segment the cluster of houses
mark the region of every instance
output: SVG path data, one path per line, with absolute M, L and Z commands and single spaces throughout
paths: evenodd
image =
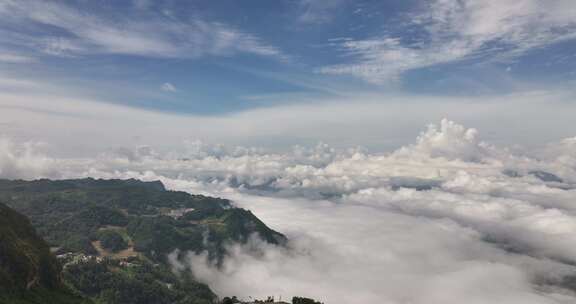
M 179 208 L 177 209 L 170 209 L 169 211 L 165 212 L 162 213 L 162 215 L 168 216 L 174 218 L 174 219 L 178 219 L 183 216 L 187 213 L 195 210 L 193 209 L 195 208 Z
M 87 263 L 102 263 L 106 261 L 110 261 L 110 258 L 103 257 L 90 255 L 86 255 L 81 253 L 77 253 L 67 252 L 69 253 L 60 254 L 56 256 L 57 258 L 62 264 L 64 268 L 71 265 L 75 265 Z M 133 263 L 129 262 L 130 258 L 121 258 L 119 259 L 115 259 L 120 267 L 135 267 L 140 265 Z
M 252 299 L 250 296 L 250 301 L 242 301 L 235 297 L 226 297 L 219 301 L 219 304 L 264 304 L 268 303 L 273 304 L 324 304 L 322 303 L 310 298 L 300 297 L 293 297 L 291 303 L 286 302 L 282 301 L 282 297 L 280 296 L 277 302 L 274 296 L 269 296 L 264 300 Z

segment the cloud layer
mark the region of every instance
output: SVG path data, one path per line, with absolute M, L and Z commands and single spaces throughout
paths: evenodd
M 311 100 L 295 99 L 284 105 L 258 108 L 226 115 L 212 116 L 190 115 L 160 112 L 118 105 L 109 100 L 89 97 L 77 87 L 68 87 L 46 82 L 20 78 L 6 77 L 0 73 L 0 134 L 8 135 L 21 140 L 46 141 L 55 149 L 69 156 L 92 154 L 112 147 L 142 145 L 153 145 L 162 149 L 181 150 L 183 140 L 200 139 L 208 143 L 222 143 L 284 149 L 296 144 L 312 145 L 321 141 L 340 148 L 362 145 L 371 149 L 389 151 L 410 143 L 425 123 L 448 117 L 473 126 L 483 131 L 485 137 L 496 143 L 506 145 L 516 144 L 534 146 L 574 135 L 574 130 L 570 129 L 576 107 L 572 94 L 566 92 L 546 91 L 488 97 L 441 97 L 364 95 L 352 92 L 347 96 Z M 157 83 L 150 94 L 158 93 L 159 89 Z M 187 90 L 178 87 L 180 93 Z
M 272 227 L 287 234 L 291 240 L 288 249 L 270 246 L 255 239 L 245 245 L 230 244 L 229 255 L 221 269 L 209 263 L 204 255 L 189 254 L 175 263 L 180 267 L 190 267 L 199 279 L 209 284 L 220 296 L 235 295 L 245 298 L 273 295 L 287 297 L 294 295 L 314 297 L 329 303 L 357 303 L 361 302 L 430 304 L 461 303 L 573 303 L 576 297 L 565 283 L 567 278 L 576 276 L 576 251 L 572 245 L 576 242 L 576 147 L 573 137 L 533 151 L 516 152 L 487 143 L 478 131 L 443 119 L 438 125 L 431 125 L 417 138 L 415 143 L 386 154 L 372 154 L 360 149 L 339 150 L 323 144 L 311 148 L 297 147 L 287 153 L 273 153 L 260 149 L 206 144 L 196 141 L 187 142 L 182 152 L 163 153 L 146 146 L 135 149 L 112 150 L 94 159 L 72 159 L 50 158 L 36 152 L 39 146 L 15 144 L 5 139 L 0 146 L 0 176 L 9 178 L 64 177 L 138 178 L 146 180 L 161 180 L 170 188 L 231 198 L 237 205 L 253 210 L 255 214 Z

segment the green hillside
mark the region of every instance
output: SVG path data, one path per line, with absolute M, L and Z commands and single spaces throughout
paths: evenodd
M 37 234 L 26 217 L 0 203 L 0 303 L 12 303 L 16 304 L 35 303 L 83 303 L 81 298 L 72 294 L 65 286 L 62 280 L 60 266 L 56 259 L 50 252 L 49 247 Z
M 226 245 L 233 242 L 246 242 L 253 234 L 269 243 L 283 245 L 287 239 L 281 234 L 269 228 L 248 210 L 233 207 L 228 200 L 166 190 L 161 182 L 144 182 L 136 180 L 101 180 L 88 178 L 84 179 L 53 181 L 49 180 L 23 181 L 0 180 L 0 200 L 29 218 L 39 234 L 47 243 L 36 237 L 35 242 L 41 243 L 47 259 L 46 267 L 52 267 L 52 273 L 57 273 L 58 264 L 49 253 L 49 247 L 58 256 L 63 268 L 64 283 L 76 292 L 90 298 L 98 303 L 118 304 L 141 303 L 210 303 L 216 298 L 207 286 L 194 280 L 190 272 L 185 271 L 177 275 L 172 272 L 167 257 L 177 249 L 181 252 L 208 252 L 208 256 L 218 265 L 226 257 Z M 60 276 L 46 282 L 58 282 L 63 285 Z

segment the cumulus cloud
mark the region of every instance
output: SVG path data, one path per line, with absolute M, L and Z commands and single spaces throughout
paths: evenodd
M 0 137 L 0 178 L 21 179 L 30 179 L 51 176 L 57 177 L 59 175 L 54 166 L 54 159 L 46 156 L 38 152 L 40 144 L 31 142 L 21 143 L 17 143 L 6 137 Z
M 434 123 L 428 127 L 427 131 L 422 133 L 417 139 L 417 143 L 415 145 L 399 150 L 396 155 L 409 154 L 409 157 L 414 157 L 414 153 L 432 157 L 442 157 L 450 159 L 459 159 L 464 161 L 473 162 L 478 161 L 487 157 L 490 149 L 487 144 L 479 141 L 477 137 L 478 130 L 472 128 L 468 129 L 444 118 L 440 123 L 439 129 Z
M 406 71 L 470 59 L 485 61 L 500 61 L 512 59 L 532 50 L 559 42 L 575 38 L 574 31 L 576 27 L 576 7 L 572 1 L 566 0 L 547 3 L 536 0 L 463 0 L 436 0 L 426 1 L 417 11 L 407 15 L 406 30 L 414 30 L 425 35 L 410 42 L 389 34 L 360 40 L 349 39 L 336 44 L 349 55 L 355 56 L 356 60 L 352 62 L 323 67 L 319 71 L 323 73 L 336 74 L 347 74 L 357 76 L 374 83 L 382 83 L 399 80 L 400 76 Z
M 168 188 L 229 198 L 237 205 L 251 210 L 268 225 L 288 235 L 290 239 L 288 247 L 276 247 L 254 239 L 245 245 L 229 244 L 228 257 L 220 268 L 210 263 L 204 254 L 184 254 L 184 258 L 170 257 L 177 269 L 190 268 L 198 279 L 207 283 L 221 296 L 262 297 L 273 295 L 289 298 L 294 295 L 313 297 L 329 303 L 412 303 L 416 304 L 473 303 L 573 303 L 575 286 L 567 285 L 567 278 L 576 276 L 576 251 L 571 244 L 576 243 L 576 167 L 573 161 L 574 140 L 569 138 L 535 151 L 518 153 L 486 142 L 480 132 L 448 120 L 443 120 L 423 131 L 414 143 L 389 153 L 371 153 L 361 149 L 337 149 L 324 144 L 311 147 L 296 147 L 286 152 L 271 152 L 261 149 L 208 144 L 198 141 L 188 141 L 183 150 L 164 153 L 148 146 L 112 150 L 96 158 L 49 158 L 31 150 L 26 153 L 23 145 L 3 145 L 0 155 L 0 176 L 31 178 L 35 176 L 64 177 L 137 178 L 145 180 L 161 180 Z

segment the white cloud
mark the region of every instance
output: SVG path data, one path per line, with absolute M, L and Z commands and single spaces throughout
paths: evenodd
M 250 296 L 261 298 L 271 294 L 282 295 L 284 299 L 297 295 L 312 297 L 327 303 L 412 303 L 416 304 L 475 303 L 497 302 L 502 303 L 569 303 L 573 298 L 559 293 L 533 291 L 530 281 L 543 272 L 552 277 L 575 271 L 572 267 L 549 261 L 507 253 L 483 242 L 478 233 L 447 220 L 434 220 L 404 215 L 349 203 L 337 204 L 328 202 L 243 196 L 234 196 L 235 201 L 242 206 L 254 210 L 258 216 L 275 228 L 288 233 L 291 240 L 290 251 L 256 242 L 243 246 L 233 246 L 221 270 L 206 262 L 204 255 L 189 255 L 186 260 L 198 278 L 209 284 L 219 295 L 236 295 L 246 299 Z
M 38 145 L 30 142 L 21 144 L 18 144 L 9 139 L 4 137 L 0 137 L 0 177 L 4 178 L 19 179 L 25 178 L 26 179 L 36 178 L 40 176 L 57 176 L 58 173 L 54 166 L 54 159 L 51 158 L 38 153 Z
M 167 82 L 161 85 L 161 90 L 168 92 L 175 92 L 177 91 L 176 87 L 172 84 Z
M 409 43 L 397 36 L 390 34 L 363 40 L 348 40 L 338 44 L 346 53 L 357 58 L 353 62 L 319 68 L 321 73 L 354 75 L 375 83 L 382 83 L 399 80 L 400 76 L 406 71 L 474 58 L 489 61 L 507 60 L 521 55 L 530 50 L 550 45 L 557 42 L 575 38 L 574 31 L 576 27 L 576 6 L 573 1 L 568 0 L 554 1 L 550 3 L 536 0 L 464 0 L 434 0 L 425 3 L 419 12 L 407 16 L 409 26 L 418 28 L 428 36 Z
M 423 133 L 418 137 L 415 145 L 397 151 L 397 155 L 407 154 L 413 158 L 415 153 L 424 154 L 425 156 L 440 157 L 444 157 L 450 159 L 460 159 L 466 161 L 478 161 L 486 158 L 489 154 L 490 147 L 485 143 L 479 141 L 477 137 L 478 130 L 474 129 L 467 129 L 460 125 L 446 119 L 443 119 L 440 123 L 440 129 L 435 125 L 430 125 L 427 131 Z
M 89 13 L 77 10 L 69 6 L 53 2 L 28 0 L 24 1 L 15 1 L 5 0 L 0 7 L 1 22 L 8 24 L 26 25 L 20 34 L 27 38 L 20 42 L 23 46 L 40 50 L 52 55 L 120 54 L 168 58 L 191 58 L 208 55 L 223 56 L 242 53 L 273 57 L 284 60 L 286 56 L 277 48 L 263 43 L 257 37 L 221 23 L 207 21 L 197 18 L 187 22 L 181 22 L 156 16 L 139 17 L 135 15 L 116 17 L 99 15 L 93 11 Z M 41 31 L 47 26 L 58 28 L 62 34 Z M 24 30 L 31 28 L 36 29 L 37 33 L 33 36 Z

